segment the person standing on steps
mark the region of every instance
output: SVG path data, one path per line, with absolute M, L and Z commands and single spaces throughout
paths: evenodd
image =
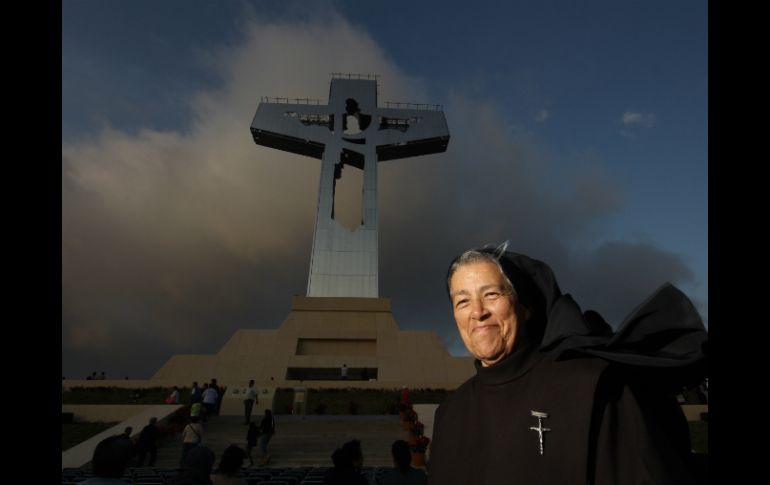
M 269 463 L 271 458 L 268 452 L 267 447 L 270 440 L 275 433 L 275 421 L 272 413 L 270 409 L 266 409 L 265 414 L 261 422 L 260 429 L 261 434 L 260 439 L 260 447 L 262 454 L 262 459 L 260 463 L 261 465 L 265 465 Z
M 252 411 L 255 404 L 258 404 L 257 390 L 254 385 L 254 380 L 249 380 L 249 386 L 246 392 L 244 402 L 245 424 L 248 425 L 251 420 Z

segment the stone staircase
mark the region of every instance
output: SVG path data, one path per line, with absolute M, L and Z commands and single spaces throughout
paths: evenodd
M 271 457 L 270 467 L 331 466 L 331 454 L 346 441 L 356 439 L 361 440 L 365 466 L 382 467 L 392 466 L 391 445 L 397 439 L 407 439 L 407 432 L 402 429 L 398 416 L 380 415 L 311 416 L 275 415 L 276 433 L 267 447 Z M 205 423 L 203 445 L 209 447 L 216 455 L 215 468 L 218 464 L 223 450 L 232 443 L 245 449 L 247 428 L 241 416 L 213 416 Z M 166 440 L 158 449 L 156 467 L 178 467 L 181 454 L 181 434 L 172 439 Z M 257 446 L 252 453 L 256 465 L 259 460 L 259 450 Z M 258 424 L 262 416 L 254 416 L 253 420 Z

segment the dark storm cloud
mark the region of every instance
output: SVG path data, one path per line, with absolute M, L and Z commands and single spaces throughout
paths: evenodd
M 446 343 L 454 349 L 460 348 L 445 291 L 445 271 L 452 258 L 465 249 L 508 241 L 510 250 L 524 253 L 548 263 L 554 270 L 563 291 L 574 295 L 583 307 L 598 310 L 615 326 L 639 303 L 666 280 L 678 284 L 691 282 L 694 276 L 679 256 L 646 243 L 610 242 L 597 246 L 592 240 L 601 221 L 622 207 L 622 196 L 617 185 L 594 164 L 575 168 L 567 183 L 545 177 L 550 161 L 531 144 L 512 141 L 503 128 L 502 120 L 489 103 L 456 96 L 445 109 L 452 136 L 448 153 L 381 164 L 382 209 L 381 226 L 381 288 L 384 296 L 392 296 L 397 320 L 410 327 L 440 329 Z
M 237 328 L 275 328 L 286 317 L 293 294 L 305 294 L 320 167 L 318 161 L 255 146 L 248 129 L 261 95 L 326 99 L 330 70 L 376 72 L 391 80 L 382 95 L 420 92 L 419 83 L 400 73 L 369 38 L 332 15 L 315 25 L 252 25 L 244 27 L 245 39 L 241 48 L 208 53 L 203 60 L 225 80 L 222 90 L 199 92 L 189 103 L 195 118 L 184 132 L 162 132 L 146 129 L 132 133 L 106 128 L 96 135 L 62 145 L 62 342 L 64 375 L 83 376 L 95 369 L 148 378 L 174 353 L 214 353 Z
M 222 90 L 198 93 L 190 102 L 195 119 L 186 133 L 140 130 L 134 135 L 107 128 L 90 139 L 62 146 L 62 247 L 63 271 L 62 338 L 64 375 L 82 377 L 93 371 L 107 371 L 109 375 L 149 377 L 174 353 L 215 353 L 238 328 L 276 328 L 287 315 L 292 295 L 305 293 L 320 165 L 316 160 L 255 146 L 248 129 L 260 96 L 314 97 L 326 101 L 330 71 L 380 73 L 380 101 L 433 102 L 420 82 L 402 73 L 369 37 L 335 16 L 318 23 L 251 25 L 241 47 L 207 57 L 226 81 Z M 485 99 L 472 99 L 459 92 L 452 95 L 445 109 L 452 136 L 448 153 L 380 164 L 380 295 L 392 298 L 395 317 L 403 329 L 436 329 L 455 352 L 459 347 L 444 291 L 446 266 L 456 253 L 470 247 L 510 240 L 511 248 L 552 264 L 565 292 L 576 293 L 584 307 L 597 309 L 610 318 L 621 318 L 663 281 L 687 282 L 693 275 L 679 257 L 648 244 L 612 242 L 580 252 L 575 247 L 589 247 L 595 226 L 622 206 L 622 195 L 601 169 L 575 170 L 567 182 L 550 180 L 543 175 L 549 161 L 532 143 L 512 141 L 501 117 Z

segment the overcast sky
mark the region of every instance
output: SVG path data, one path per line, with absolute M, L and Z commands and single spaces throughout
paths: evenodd
M 255 145 L 248 130 L 261 96 L 311 97 L 327 102 L 331 72 L 379 74 L 379 100 L 443 104 L 451 136 L 447 153 L 380 163 L 380 296 L 391 298 L 395 319 L 403 330 L 435 329 L 454 355 L 465 355 L 444 291 L 445 270 L 454 255 L 467 248 L 509 240 L 511 249 L 550 263 L 564 292 L 572 294 L 583 309 L 596 309 L 615 326 L 663 282 L 670 281 L 689 295 L 706 322 L 708 317 L 707 170 L 707 3 L 703 1 L 492 2 L 388 1 L 259 2 L 70 0 L 62 2 L 62 369 L 66 378 L 83 378 L 95 370 L 111 377 L 149 378 L 174 354 L 215 354 L 238 328 L 276 329 L 288 314 L 292 295 L 305 295 L 321 161 Z M 343 174 L 339 204 L 351 199 L 360 183 L 350 167 Z

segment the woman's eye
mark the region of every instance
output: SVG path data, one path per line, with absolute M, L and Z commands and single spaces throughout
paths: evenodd
M 456 302 L 455 306 L 457 307 L 455 308 L 461 308 L 468 305 L 468 301 L 467 299 L 463 299 Z
M 498 292 L 489 292 L 484 294 L 484 298 L 488 300 L 492 300 L 497 299 L 500 295 L 500 293 Z

